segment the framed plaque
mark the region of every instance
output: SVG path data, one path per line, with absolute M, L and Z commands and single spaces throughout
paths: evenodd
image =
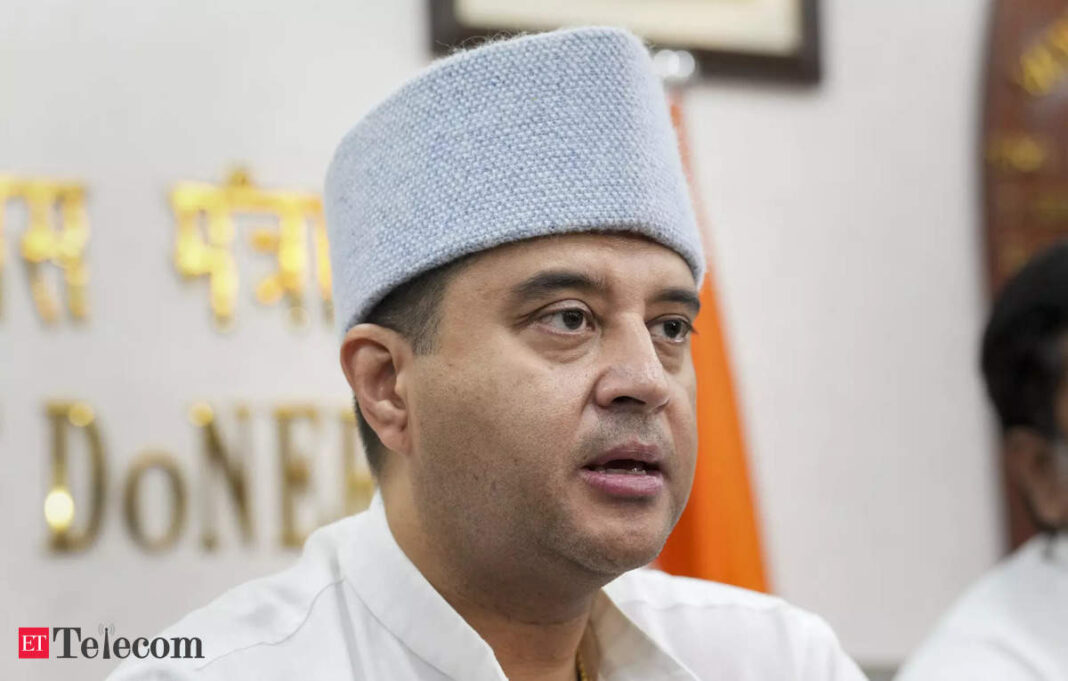
M 543 31 L 574 25 L 616 25 L 630 29 L 657 47 L 686 50 L 692 53 L 703 75 L 724 75 L 814 83 L 820 79 L 817 0 L 603 0 L 539 0 L 535 2 L 517 2 L 513 0 L 429 0 L 432 48 L 435 54 L 444 54 L 470 40 L 493 35 Z
M 990 291 L 995 294 L 1005 281 L 1037 252 L 1068 235 L 1068 49 L 1068 0 L 998 0 L 993 6 L 990 18 L 989 51 L 983 120 L 982 159 L 984 226 Z M 1016 547 L 1035 532 L 1022 500 L 1010 484 L 1002 462 L 1011 546 Z

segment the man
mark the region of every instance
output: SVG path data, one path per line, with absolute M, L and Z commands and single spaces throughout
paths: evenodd
M 1063 242 L 1035 258 L 1005 286 L 995 304 L 983 338 L 982 368 L 987 388 L 1000 422 L 1010 477 L 1026 501 L 1035 523 L 1042 531 L 973 586 L 950 611 L 899 675 L 899 681 L 946 681 L 988 679 L 1003 681 L 1068 681 L 1068 500 L 1068 251 L 1068 242 Z
M 173 678 L 224 679 L 633 680 L 637 679 L 850 680 L 862 678 L 825 623 L 774 598 L 639 568 L 654 560 L 687 503 L 696 456 L 696 378 L 688 349 L 705 262 L 661 85 L 641 40 L 617 28 L 582 28 L 496 42 L 440 60 L 365 116 L 341 143 L 328 174 L 326 196 L 338 317 L 342 326 L 341 364 L 354 394 L 366 453 L 380 489 L 368 511 L 321 529 L 309 538 L 302 560 L 289 572 L 240 587 L 179 623 L 171 632 L 201 632 L 206 657 L 173 672 Z M 118 679 L 144 678 L 133 668 Z

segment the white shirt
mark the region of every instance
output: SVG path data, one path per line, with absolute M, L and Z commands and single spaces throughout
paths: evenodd
M 389 529 L 378 494 L 367 511 L 323 527 L 309 536 L 298 564 L 282 573 L 238 586 L 168 629 L 161 636 L 198 636 L 203 642 L 203 660 L 125 660 L 108 681 L 190 680 L 247 681 L 313 680 L 318 681 L 388 681 L 425 680 L 502 681 L 506 678 L 490 647 L 428 582 L 397 545 Z M 605 587 L 596 597 L 591 623 L 601 657 L 597 678 L 603 681 L 671 680 L 762 681 L 860 681 L 864 676 L 842 650 L 832 631 L 821 619 L 770 596 L 710 582 L 671 576 L 644 568 L 627 573 Z
M 903 668 L 896 681 L 1068 681 L 1068 537 L 1061 536 L 1051 544 L 1046 537 L 1034 537 L 973 586 L 943 618 L 933 633 Z

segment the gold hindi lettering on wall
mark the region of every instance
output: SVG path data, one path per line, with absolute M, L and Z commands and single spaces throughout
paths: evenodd
M 275 221 L 278 227 L 258 227 L 251 232 L 249 244 L 255 251 L 273 255 L 277 269 L 257 282 L 254 298 L 261 304 L 274 305 L 284 300 L 287 304 L 290 322 L 302 326 L 308 318 L 305 301 L 310 262 L 314 261 L 315 283 L 325 321 L 332 322 L 331 276 L 327 236 L 321 198 L 316 194 L 287 191 L 270 191 L 255 187 L 247 170 L 238 169 L 221 185 L 182 181 L 171 191 L 170 200 L 177 227 L 174 256 L 176 270 L 187 279 L 208 277 L 210 306 L 216 325 L 227 329 L 235 319 L 239 287 L 239 274 L 234 252 L 237 240 L 235 216 L 243 214 Z M 309 250 L 309 231 L 312 246 Z
M 27 227 L 20 240 L 19 250 L 27 270 L 31 294 L 37 314 L 47 325 L 59 322 L 64 299 L 69 318 L 78 321 L 87 319 L 89 311 L 87 297 L 88 275 L 84 254 L 89 238 L 89 228 L 86 207 L 86 192 L 84 186 L 78 183 L 0 175 L 0 309 L 2 309 L 4 271 L 8 256 L 4 225 L 8 202 L 24 202 L 27 212 Z M 45 266 L 51 264 L 62 270 L 65 291 L 62 296 L 46 281 Z

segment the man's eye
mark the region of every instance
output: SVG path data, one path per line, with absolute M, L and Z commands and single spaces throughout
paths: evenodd
M 686 320 L 681 318 L 673 318 L 655 322 L 654 327 L 662 327 L 663 331 L 662 335 L 668 340 L 672 342 L 680 343 L 686 340 L 693 329 L 692 325 Z
M 584 310 L 577 308 L 569 308 L 551 312 L 539 317 L 539 321 L 545 322 L 550 326 L 559 331 L 570 332 L 581 331 L 589 319 L 589 314 Z

